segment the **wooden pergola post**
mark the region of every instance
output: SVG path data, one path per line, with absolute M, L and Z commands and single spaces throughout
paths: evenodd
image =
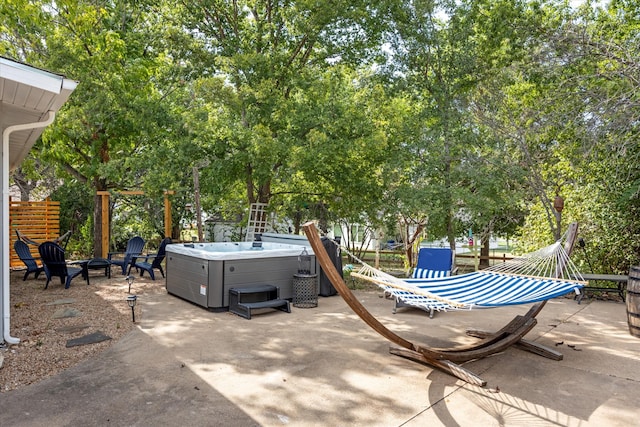
M 102 211 L 101 234 L 101 244 L 102 256 L 106 257 L 109 251 L 110 223 L 109 206 L 111 193 L 108 191 L 97 191 L 96 194 L 101 196 Z M 168 196 L 176 192 L 169 190 L 164 191 L 164 222 L 165 236 L 171 236 L 172 223 L 171 206 L 171 202 Z M 114 193 L 126 195 L 144 195 L 145 191 L 135 190 L 129 191 L 119 191 Z

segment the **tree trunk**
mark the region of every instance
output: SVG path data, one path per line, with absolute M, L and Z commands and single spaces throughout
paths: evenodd
M 479 266 L 480 264 L 480 269 L 486 268 L 490 266 L 489 257 L 490 252 L 489 239 L 489 233 L 484 233 L 481 240 L 480 257 Z
M 104 230 L 102 226 L 103 217 L 102 212 L 103 212 L 102 201 L 105 200 L 110 204 L 110 197 L 103 197 L 96 194 L 94 198 L 94 257 L 98 257 L 107 258 L 109 249 L 107 244 L 107 253 L 103 253 L 102 243 L 103 237 L 105 235 L 108 242 L 110 234 L 110 229 Z M 99 148 L 98 155 L 102 164 L 109 164 L 110 158 L 108 138 L 103 138 Z M 106 180 L 98 177 L 93 178 L 95 191 L 106 191 L 108 188 Z M 107 208 L 107 214 L 109 217 L 108 222 L 110 228 L 111 225 L 111 209 Z
M 18 168 L 13 174 L 13 179 L 15 184 L 20 191 L 21 201 L 29 201 L 31 192 L 36 186 L 37 183 L 33 181 L 29 181 L 22 172 L 22 169 Z
M 415 265 L 414 261 L 414 257 L 413 248 L 415 242 L 422 232 L 425 226 L 424 222 L 420 222 L 416 224 L 416 229 L 414 233 L 410 236 L 409 229 L 409 222 L 404 222 L 405 233 L 404 242 L 405 255 L 408 261 L 407 265 L 410 270 Z
M 110 230 L 102 230 L 102 196 L 95 194 L 94 197 L 94 245 L 94 249 L 93 251 L 94 257 L 101 258 L 106 258 L 108 254 L 103 254 L 102 247 L 102 233 L 104 232 L 108 233 Z

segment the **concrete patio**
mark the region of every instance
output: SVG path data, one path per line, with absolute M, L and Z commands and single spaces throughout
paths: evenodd
M 570 298 L 552 299 L 538 317 L 538 324 L 528 338 L 562 350 L 565 360 L 553 361 L 515 349 L 464 365 L 488 381 L 486 388 L 474 387 L 436 370 L 389 354 L 388 343 L 365 325 L 338 296 L 319 299 L 318 308 L 292 308 L 292 313 L 266 312 L 248 320 L 226 312 L 212 313 L 168 294 L 144 296 L 135 310 L 139 327 L 97 357 L 32 386 L 0 395 L 0 426 L 66 426 L 70 425 L 155 426 L 426 426 L 510 425 L 613 426 L 637 425 L 640 402 L 640 339 L 629 335 L 624 303 L 585 299 L 580 305 Z M 527 307 L 442 313 L 431 319 L 422 311 L 407 309 L 391 314 L 392 302 L 381 298 L 379 292 L 357 291 L 358 298 L 379 319 L 400 335 L 432 345 L 469 342 L 463 331 L 467 328 L 495 330 L 516 314 L 522 314 Z

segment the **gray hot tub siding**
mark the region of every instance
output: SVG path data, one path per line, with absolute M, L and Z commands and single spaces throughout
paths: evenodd
M 280 298 L 289 299 L 293 298 L 293 275 L 297 273 L 299 266 L 298 256 L 241 259 L 237 260 L 208 260 L 177 253 L 167 253 L 166 289 L 169 293 L 209 309 L 218 310 L 224 310 L 228 308 L 229 302 L 229 289 L 233 287 L 239 288 L 262 284 L 271 284 L 280 288 Z M 312 257 L 311 267 L 313 275 L 318 273 L 314 255 Z M 204 296 L 201 292 L 201 286 L 204 286 Z

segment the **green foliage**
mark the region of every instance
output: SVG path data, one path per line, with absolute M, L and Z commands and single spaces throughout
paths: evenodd
M 92 236 L 86 234 L 87 225 L 93 225 L 93 218 L 91 214 L 93 207 L 93 194 L 92 189 L 87 186 L 74 181 L 70 181 L 65 184 L 58 187 L 48 196 L 53 200 L 60 202 L 60 233 L 63 234 L 68 231 L 72 232 L 67 248 L 67 250 L 85 257 L 91 254 L 93 248 L 92 241 Z
M 111 203 L 112 217 L 110 239 L 110 247 L 116 251 L 122 251 L 126 246 L 129 239 L 135 236 L 140 236 L 146 241 L 149 248 L 157 247 L 159 243 L 164 237 L 164 229 L 163 218 L 164 212 L 163 195 L 157 196 L 155 194 L 135 195 L 131 195 L 114 193 L 111 197 Z
M 91 250 L 95 190 L 143 189 L 147 196 L 115 196 L 113 202 L 112 244 L 120 248 L 134 233 L 152 241 L 162 236 L 163 190 L 171 190 L 174 222 L 194 220 L 184 207 L 194 201 L 193 168 L 199 169 L 202 209 L 217 218 L 245 223 L 249 202 L 267 202 L 277 217 L 290 219 L 296 229 L 309 219 L 367 227 L 393 236 L 401 226 L 406 239 L 421 238 L 423 226 L 428 240 L 446 237 L 451 244 L 471 228 L 478 239 L 490 235 L 517 236 L 521 252 L 548 244 L 572 221 L 578 221 L 588 249 L 576 253 L 577 260 L 599 272 L 620 272 L 640 261 L 638 111 L 639 27 L 636 3 L 616 0 L 596 8 L 589 2 L 574 10 L 565 1 L 449 1 L 423 2 L 379 1 L 255 1 L 182 3 L 149 1 L 43 1 L 7 0 L 0 4 L 0 54 L 59 72 L 80 82 L 77 89 L 15 179 L 29 192 L 38 180 L 64 202 L 62 225 L 78 231 L 77 252 Z M 566 199 L 561 219 L 552 204 L 557 193 Z
M 540 23 L 539 40 L 532 47 L 530 55 L 521 58 L 510 67 L 501 69 L 494 79 L 484 83 L 482 107 L 478 109 L 478 117 L 496 136 L 506 142 L 512 157 L 504 157 L 527 171 L 524 176 L 528 195 L 524 199 L 530 211 L 521 233 L 520 244 L 548 241 L 551 236 L 547 230 L 556 228 L 557 215 L 552 206 L 554 194 L 561 194 L 565 200 L 562 222 L 566 224 L 577 219 L 581 226 L 581 236 L 592 241 L 591 252 L 593 268 L 596 272 L 626 271 L 630 263 L 639 261 L 636 220 L 631 217 L 637 210 L 637 195 L 632 186 L 637 173 L 637 144 L 631 140 L 637 137 L 637 110 L 626 108 L 637 93 L 637 85 L 627 71 L 638 66 L 638 46 L 636 42 L 638 26 L 634 15 L 627 13 L 622 3 L 612 2 L 608 9 L 595 10 L 585 5 L 578 15 L 575 11 L 547 4 Z

